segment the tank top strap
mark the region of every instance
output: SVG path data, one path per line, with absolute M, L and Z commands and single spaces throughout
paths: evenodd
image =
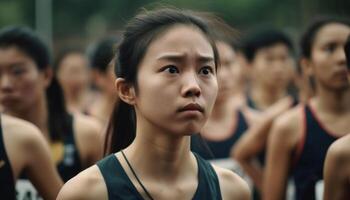
M 115 154 L 112 154 L 97 162 L 97 165 L 103 177 L 107 187 L 108 194 L 109 200 L 125 199 L 130 200 L 143 200 L 142 196 L 139 193 L 127 175 L 120 163 Z
M 5 145 L 3 137 L 1 114 L 0 115 L 0 186 L 0 195 L 1 199 L 14 199 L 16 198 L 15 191 L 15 186 L 12 168 L 7 154 L 6 152 Z
M 214 169 L 210 163 L 202 158 L 198 155 L 195 153 L 193 153 L 195 156 L 197 160 L 198 166 L 198 179 L 199 181 L 197 190 L 194 196 L 193 200 L 221 200 L 222 198 L 221 193 L 218 176 L 217 175 Z

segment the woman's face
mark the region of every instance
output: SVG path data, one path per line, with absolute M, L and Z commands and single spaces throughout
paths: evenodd
M 20 113 L 24 112 L 30 108 L 45 94 L 45 90 L 49 82 L 48 78 L 45 75 L 44 71 L 39 71 L 37 66 L 33 59 L 16 47 L 12 46 L 14 47 L 0 48 L 0 102 L 4 109 L 11 112 Z
M 57 73 L 57 77 L 65 93 L 74 94 L 78 94 L 83 91 L 88 87 L 89 81 L 89 71 L 87 63 L 87 58 L 86 60 L 85 56 L 80 53 L 70 53 L 64 57 L 60 64 L 59 69 Z
M 253 80 L 267 88 L 273 89 L 280 88 L 286 88 L 288 84 L 291 80 L 293 76 L 294 67 L 294 63 L 292 58 L 290 54 L 288 46 L 282 43 L 277 43 L 277 44 L 259 49 L 256 54 L 253 63 Z
M 319 86 L 334 90 L 341 90 L 349 88 L 349 71 L 347 70 L 345 54 L 344 50 L 344 46 L 348 37 L 350 33 L 350 27 L 342 24 L 336 23 L 331 23 L 321 28 L 316 35 L 314 41 L 311 51 L 311 58 L 310 62 L 313 75 L 314 75 L 317 82 Z
M 138 124 L 140 123 L 155 126 L 160 130 L 171 133 L 175 135 L 187 135 L 199 132 L 210 114 L 217 95 L 218 89 L 217 81 L 215 71 L 215 66 L 213 49 L 203 33 L 196 28 L 184 25 L 175 25 L 167 30 L 152 42 L 149 47 L 138 67 L 137 86 L 137 92 L 135 102 Z

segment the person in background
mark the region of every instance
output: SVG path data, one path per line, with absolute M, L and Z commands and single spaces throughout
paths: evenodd
M 263 28 L 255 31 L 249 34 L 244 38 L 241 46 L 241 50 L 245 57 L 246 62 L 245 62 L 249 72 L 250 84 L 250 88 L 248 88 L 247 102 L 248 106 L 259 111 L 263 111 L 267 109 L 279 100 L 280 100 L 288 96 L 288 86 L 291 82 L 294 74 L 294 70 L 293 49 L 292 44 L 288 36 L 281 31 L 268 28 Z
M 16 195 L 15 184 L 21 173 L 25 171 L 39 193 L 44 199 L 54 200 L 63 184 L 56 169 L 50 154 L 49 146 L 40 132 L 37 127 L 28 122 L 1 113 L 0 118 L 0 195 L 1 199 L 19 199 Z M 2 69 L 0 72 L 0 81 L 4 81 L 2 74 Z
M 279 117 L 274 121 L 269 136 L 267 148 L 267 162 L 264 176 L 263 193 L 264 198 L 269 200 L 284 199 L 288 180 L 290 176 L 294 182 L 295 188 L 295 198 L 298 200 L 305 199 L 312 200 L 316 198 L 316 186 L 323 178 L 323 168 L 324 162 L 328 148 L 334 141 L 350 132 L 350 86 L 344 50 L 344 46 L 350 31 L 350 23 L 344 20 L 328 18 L 323 18 L 315 21 L 309 26 L 302 37 L 301 41 L 302 63 L 307 73 L 313 77 L 315 82 L 315 96 L 310 99 L 306 104 L 301 104 L 290 110 Z
M 63 181 L 66 181 L 101 158 L 102 154 L 102 140 L 100 132 L 101 129 L 98 123 L 90 120 L 80 114 L 71 115 L 66 110 L 63 93 L 50 65 L 50 58 L 48 48 L 34 32 L 28 28 L 22 27 L 7 27 L 0 30 L 0 59 L 2 75 L 2 80 L 0 83 L 0 102 L 4 109 L 4 113 L 31 122 L 39 128 L 46 140 L 50 145 L 54 162 Z M 29 174 L 25 171 L 20 175 L 16 185 L 16 189 L 18 193 L 18 199 L 38 199 L 37 192 L 28 179 Z
M 83 113 L 91 103 L 91 97 L 89 97 L 90 83 L 90 70 L 88 66 L 88 62 L 87 58 L 83 52 L 77 49 L 66 49 L 59 53 L 55 61 L 54 66 L 54 70 L 58 80 L 63 89 L 66 105 L 69 112 L 72 113 L 78 112 Z

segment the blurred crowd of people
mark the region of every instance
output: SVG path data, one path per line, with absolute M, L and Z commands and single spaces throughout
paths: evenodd
M 200 132 L 184 136 L 190 139 L 190 151 L 213 164 L 233 171 L 246 181 L 251 189 L 251 199 L 296 199 L 300 200 L 327 199 L 350 199 L 349 169 L 350 157 L 349 141 L 350 125 L 350 60 L 349 53 L 350 23 L 348 19 L 325 17 L 313 19 L 305 30 L 300 30 L 300 40 L 296 44 L 284 31 L 270 27 L 261 27 L 243 34 L 212 14 L 196 13 L 211 30 L 209 34 L 218 56 L 216 69 L 203 68 L 202 75 L 215 74 L 218 87 L 216 99 L 204 124 L 198 129 L 187 129 Z M 166 24 L 159 29 L 168 31 L 152 32 L 150 23 L 158 30 L 157 22 L 146 21 L 147 13 L 138 17 L 150 26 L 141 31 L 137 29 L 140 24 L 129 26 L 123 36 L 111 36 L 90 44 L 86 50 L 73 47 L 62 49 L 54 56 L 37 34 L 29 28 L 19 26 L 3 27 L 0 31 L 0 102 L 1 106 L 0 153 L 0 199 L 55 199 L 64 183 L 71 179 L 61 192 L 59 199 L 71 199 L 64 196 L 70 183 L 74 185 L 75 176 L 81 173 L 98 173 L 89 168 L 108 155 L 127 148 L 133 142 L 143 143 L 138 134 L 152 125 L 138 124 L 150 118 L 149 123 L 166 131 L 165 126 L 174 131 L 178 121 L 174 116 L 174 125 L 168 125 L 170 121 L 152 121 L 147 113 L 166 112 L 167 103 L 172 104 L 171 93 L 178 90 L 168 87 L 176 81 L 159 79 L 138 66 L 154 65 L 147 58 L 152 56 L 158 40 L 164 39 L 172 31 L 196 41 L 200 37 L 185 35 L 187 29 L 177 32 Z M 120 159 L 124 157 L 126 162 L 121 162 L 121 167 L 129 166 L 131 171 L 126 170 L 126 174 L 145 200 L 158 195 L 151 189 L 150 196 L 139 180 L 128 160 L 124 154 L 115 157 Z M 163 70 L 172 75 L 184 71 L 177 63 L 184 62 L 176 55 L 169 55 L 162 49 L 169 62 Z M 139 85 L 132 90 L 117 82 L 117 78 L 134 81 L 135 76 Z M 180 49 L 188 49 L 202 51 L 203 45 L 188 47 L 180 39 L 178 44 L 170 43 Z M 220 181 L 221 195 L 227 197 L 223 188 L 235 188 L 235 184 L 222 184 L 220 172 L 216 171 Z M 171 24 L 189 24 L 199 30 L 201 26 L 195 21 L 175 21 Z M 190 98 L 199 98 L 206 90 L 194 91 L 188 91 Z M 136 112 L 119 115 L 128 108 L 126 104 L 134 105 Z M 115 127 L 131 123 L 129 119 L 138 125 L 133 129 Z M 94 187 L 87 186 L 86 194 L 102 186 L 98 184 Z M 145 101 L 136 101 L 136 97 L 142 99 L 156 99 L 153 104 Z M 154 148 L 146 149 L 141 156 L 147 157 Z M 125 131 L 135 131 L 133 136 L 122 136 Z M 185 109 L 204 109 L 193 104 Z M 151 90 L 147 87 L 157 83 L 161 84 Z M 134 65 L 127 69 L 122 69 L 127 64 Z M 156 143 L 158 139 L 149 137 L 143 140 L 152 139 Z M 124 152 L 131 158 L 131 150 Z M 147 89 L 155 93 L 140 92 Z M 166 17 L 159 14 L 159 21 Z M 91 199 L 100 199 L 96 196 L 91 195 Z M 128 94 L 137 93 L 135 98 Z M 149 107 L 157 102 L 159 106 Z M 109 200 L 111 195 L 107 184 Z M 201 83 L 209 80 L 196 80 Z

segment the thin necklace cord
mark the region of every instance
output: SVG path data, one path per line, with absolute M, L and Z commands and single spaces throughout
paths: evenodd
M 122 154 L 126 162 L 130 169 L 137 181 L 140 185 L 148 197 L 149 199 L 154 200 L 150 193 L 147 190 L 140 180 L 136 174 L 136 173 L 131 165 L 123 151 L 121 151 Z

